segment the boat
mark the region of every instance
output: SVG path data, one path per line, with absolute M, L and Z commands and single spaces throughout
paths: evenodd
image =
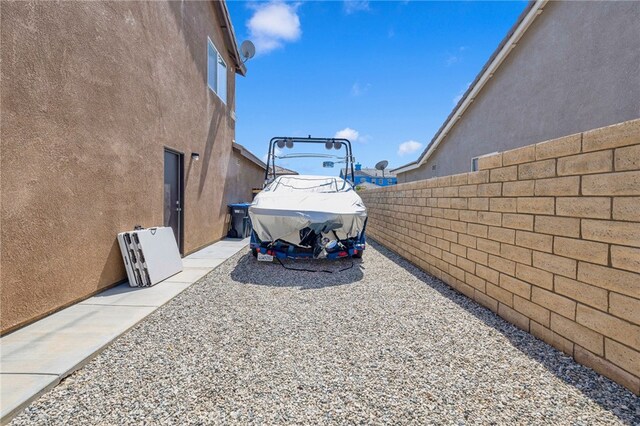
M 248 210 L 252 226 L 250 247 L 254 256 L 261 260 L 270 260 L 274 258 L 324 258 L 333 259 L 347 257 L 361 258 L 366 246 L 365 232 L 367 217 L 367 209 L 354 187 L 353 155 L 350 141 L 346 139 L 278 137 L 270 141 L 264 189 L 256 195 Z M 323 158 L 323 167 L 332 167 L 336 164 L 344 164 L 345 178 L 337 176 L 297 175 L 276 176 L 275 159 Z M 283 154 L 282 151 L 302 144 L 324 144 L 326 149 L 337 150 L 341 154 Z M 349 181 L 348 172 L 352 175 Z

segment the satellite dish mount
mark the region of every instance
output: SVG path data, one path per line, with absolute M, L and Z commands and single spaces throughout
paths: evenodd
M 240 52 L 243 58 L 243 63 L 245 63 L 255 55 L 255 46 L 250 40 L 247 40 L 243 41 L 240 47 Z
M 388 161 L 386 160 L 381 160 L 383 161 L 379 161 L 375 166 L 376 169 L 382 171 L 382 175 L 383 179 L 385 177 L 384 172 L 388 165 Z

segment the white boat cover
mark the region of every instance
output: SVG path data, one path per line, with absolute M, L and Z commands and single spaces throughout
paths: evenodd
M 317 233 L 325 234 L 334 231 L 349 238 L 357 237 L 363 229 L 367 214 L 364 204 L 350 183 L 339 177 L 300 175 L 279 176 L 256 196 L 249 210 L 253 228 L 261 241 L 273 241 L 289 237 L 288 242 L 299 243 L 298 239 L 291 237 L 298 235 L 300 230 L 309 227 Z

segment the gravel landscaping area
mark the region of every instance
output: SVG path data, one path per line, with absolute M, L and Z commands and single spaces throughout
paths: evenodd
M 13 425 L 52 424 L 130 424 L 290 423 L 485 424 L 640 424 L 640 398 L 508 323 L 373 242 L 351 269 L 335 274 L 288 271 L 278 264 L 259 263 L 246 251 L 242 251 L 109 346 L 103 353 L 42 397 L 12 421 Z M 350 265 L 350 259 L 331 263 L 322 261 L 287 262 L 287 266 L 340 269 Z

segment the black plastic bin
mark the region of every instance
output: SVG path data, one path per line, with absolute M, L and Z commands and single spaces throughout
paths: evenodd
M 233 238 L 245 238 L 250 236 L 251 230 L 251 224 L 248 212 L 250 203 L 236 203 L 232 204 L 229 204 L 230 214 L 231 218 L 230 229 L 228 233 L 228 237 Z

